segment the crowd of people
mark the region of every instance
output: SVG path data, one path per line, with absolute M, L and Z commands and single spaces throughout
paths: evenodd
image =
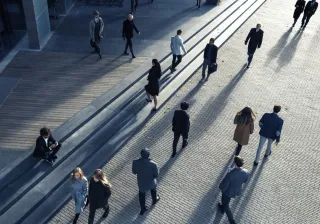
M 227 215 L 228 219 L 231 224 L 236 224 L 234 218 L 229 206 L 231 199 L 236 197 L 241 193 L 242 185 L 248 180 L 249 172 L 243 168 L 244 160 L 239 156 L 243 146 L 248 145 L 250 137 L 254 131 L 256 116 L 252 108 L 247 106 L 235 114 L 234 123 L 236 126 L 233 139 L 237 144 L 234 153 L 233 166 L 225 176 L 219 186 L 222 193 L 221 203 L 218 204 L 219 210 Z M 72 197 L 75 202 L 75 217 L 73 223 L 76 224 L 80 214 L 89 204 L 89 224 L 93 223 L 96 210 L 100 208 L 104 209 L 103 217 L 107 217 L 110 210 L 108 200 L 111 195 L 111 185 L 101 169 L 96 169 L 88 184 L 88 181 L 79 167 L 73 170 L 71 179 L 72 193 Z M 133 161 L 132 166 L 132 173 L 137 176 L 138 187 L 139 191 L 139 200 L 141 209 L 140 214 L 143 215 L 148 209 L 146 205 L 146 192 L 150 191 L 152 198 L 152 205 L 154 205 L 161 199 L 157 192 L 157 179 L 159 175 L 159 170 L 158 166 L 150 157 L 150 150 L 146 148 L 141 150 L 139 159 Z M 263 114 L 259 121 L 260 133 L 259 131 L 260 138 L 253 164 L 255 167 L 259 164 L 261 152 L 267 141 L 267 146 L 264 157 L 269 157 L 272 152 L 272 144 L 279 145 L 284 120 L 278 115 L 281 110 L 281 105 L 274 105 L 272 112 Z M 175 111 L 172 120 L 173 141 L 172 146 L 172 159 L 177 155 L 177 148 L 180 137 L 182 136 L 182 145 L 181 150 L 188 146 L 188 139 L 190 127 L 190 117 L 188 113 L 189 106 L 189 102 L 181 102 L 180 109 Z M 62 145 L 54 139 L 49 129 L 45 127 L 40 129 L 40 135 L 36 141 L 36 145 L 33 155 L 41 158 L 51 164 L 58 158 L 56 155 Z M 145 87 L 148 103 L 154 102 L 153 110 L 157 110 L 158 97 L 160 86 L 160 80 L 162 73 L 160 64 L 157 59 L 153 59 L 151 69 L 149 70 L 148 83 Z M 204 60 L 202 66 L 202 82 L 207 81 L 211 73 L 217 70 L 217 63 L 218 47 L 214 44 L 215 38 L 210 38 L 209 43 L 205 46 L 203 56 Z M 293 27 L 294 27 L 300 15 L 304 11 L 301 28 L 305 28 L 313 14 L 317 11 L 318 4 L 316 0 L 312 0 L 305 4 L 305 0 L 298 0 L 295 6 Z M 261 47 L 264 33 L 261 29 L 261 24 L 257 24 L 256 27 L 251 29 L 245 40 L 245 44 L 248 45 L 248 57 L 247 68 L 249 68 L 253 58 L 256 49 Z M 170 68 L 172 73 L 176 71 L 176 68 L 182 60 L 183 53 L 188 54 L 181 36 L 183 30 L 177 30 L 176 35 L 172 37 L 170 46 L 173 57 L 172 64 Z M 94 11 L 94 19 L 90 22 L 91 44 L 99 55 L 101 57 L 99 45 L 104 26 L 103 20 L 99 15 L 99 11 Z M 122 35 L 126 42 L 124 54 L 128 55 L 128 47 L 134 59 L 132 43 L 133 31 L 140 33 L 133 22 L 133 15 L 129 14 L 127 19 L 123 23 L 123 30 Z

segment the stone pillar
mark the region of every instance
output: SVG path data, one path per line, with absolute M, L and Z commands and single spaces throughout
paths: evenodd
M 59 13 L 62 14 L 67 14 L 67 13 L 71 7 L 73 3 L 73 1 L 71 0 L 59 0 L 59 4 L 58 9 L 59 7 Z
M 40 47 L 44 44 L 47 39 L 50 32 L 50 24 L 49 17 L 47 0 L 23 0 L 23 4 L 28 34 L 29 43 L 29 47 L 32 49 L 40 49 Z

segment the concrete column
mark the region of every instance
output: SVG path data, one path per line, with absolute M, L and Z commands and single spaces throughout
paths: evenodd
M 50 25 L 48 9 L 47 0 L 23 0 L 23 4 L 28 34 L 29 43 L 29 47 L 33 49 L 40 49 L 40 47 L 44 44 L 47 39 L 50 32 Z
M 71 8 L 73 1 L 71 0 L 59 0 L 59 4 L 58 9 L 59 7 L 59 13 L 62 14 L 67 14 L 68 10 Z

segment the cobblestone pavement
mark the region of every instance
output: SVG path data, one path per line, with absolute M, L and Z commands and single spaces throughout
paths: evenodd
M 319 154 L 320 100 L 319 90 L 320 80 L 317 70 L 320 48 L 318 44 L 320 35 L 319 12 L 311 19 L 309 25 L 303 32 L 299 32 L 299 26 L 291 30 L 294 1 L 273 0 L 268 2 L 257 11 L 221 49 L 218 56 L 219 70 L 205 85 L 198 84 L 201 74 L 194 75 L 154 118 L 121 149 L 104 167 L 105 172 L 113 185 L 113 191 L 110 201 L 111 211 L 107 220 L 99 219 L 101 223 L 123 224 L 128 223 L 176 224 L 185 223 L 228 223 L 227 219 L 217 211 L 216 205 L 220 198 L 218 186 L 225 173 L 236 144 L 232 139 L 234 130 L 233 119 L 236 112 L 249 104 L 257 112 L 257 119 L 261 119 L 262 113 L 270 111 L 275 103 L 281 104 L 283 108 L 281 115 L 285 120 L 281 144 L 275 148 L 271 157 L 261 162 L 257 168 L 252 167 L 258 142 L 258 122 L 256 122 L 256 129 L 250 140 L 249 145 L 245 146 L 241 154 L 245 160 L 245 168 L 251 171 L 251 176 L 243 191 L 242 196 L 232 201 L 231 207 L 238 223 L 281 223 L 314 224 L 319 223 L 320 217 L 318 211 L 320 204 L 319 190 L 320 172 Z M 159 191 L 162 200 L 144 216 L 139 216 L 139 206 L 136 178 L 131 172 L 131 161 L 139 156 L 139 151 L 145 147 L 150 147 L 152 157 L 160 166 Z M 170 159 L 172 142 L 171 119 L 174 111 L 183 98 L 191 103 L 190 114 L 191 118 L 190 145 L 174 159 Z M 262 23 L 262 28 L 265 32 L 264 41 L 261 48 L 256 53 L 251 67 L 248 71 L 244 67 L 246 60 L 246 47 L 243 43 L 248 31 L 258 22 Z M 49 223 L 71 223 L 74 206 L 70 201 Z M 87 223 L 88 208 L 80 217 L 80 223 Z M 98 220 L 101 216 L 101 211 L 95 215 Z M 150 195 L 147 200 L 150 205 Z

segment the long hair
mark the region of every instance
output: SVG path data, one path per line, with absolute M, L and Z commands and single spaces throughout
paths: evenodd
M 72 172 L 72 183 L 74 183 L 76 179 L 75 176 L 75 174 L 79 173 L 80 175 L 80 179 L 86 178 L 85 177 L 81 168 L 79 167 L 75 168 Z
M 157 59 L 153 59 L 152 62 L 153 63 L 156 70 L 161 74 L 162 74 L 161 67 L 161 66 Z
M 246 124 L 246 125 L 248 124 L 255 119 L 255 114 L 251 108 L 250 107 L 246 107 L 244 108 L 240 111 L 237 114 L 237 123 L 240 124 Z
M 111 185 L 107 179 L 105 175 L 101 169 L 96 169 L 93 175 L 95 177 L 104 184 L 109 186 L 110 188 L 111 186 Z

